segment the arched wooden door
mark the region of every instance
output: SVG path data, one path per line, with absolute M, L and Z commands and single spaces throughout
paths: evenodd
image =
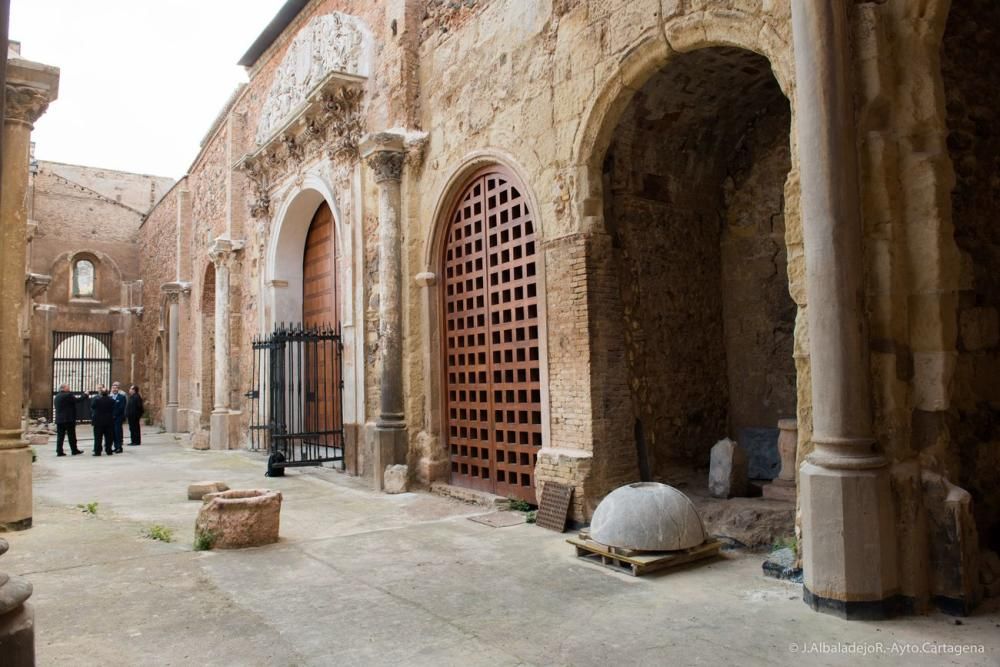
M 337 329 L 339 323 L 336 275 L 336 237 L 332 211 L 324 201 L 314 215 L 306 237 L 303 256 L 302 311 L 302 324 L 304 329 Z M 331 424 L 340 424 L 340 391 L 338 362 L 333 350 L 327 345 L 308 345 L 303 348 L 307 357 L 304 361 L 304 424 L 306 432 L 318 433 L 328 430 Z
M 443 335 L 447 434 L 452 483 L 534 503 L 534 467 L 542 441 L 539 342 L 538 285 L 534 220 L 522 190 L 508 170 L 494 166 L 474 174 L 450 215 L 443 260 Z

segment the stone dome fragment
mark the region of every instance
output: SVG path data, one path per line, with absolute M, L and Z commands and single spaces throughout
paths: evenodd
M 591 520 L 590 533 L 593 540 L 609 546 L 647 551 L 668 551 L 688 549 L 697 546 L 706 540 L 706 536 L 703 524 L 692 502 L 685 494 L 673 487 L 655 482 L 641 482 L 622 486 L 608 494 L 597 507 Z

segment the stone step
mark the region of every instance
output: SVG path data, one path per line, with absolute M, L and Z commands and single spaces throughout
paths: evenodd
M 465 502 L 502 510 L 509 509 L 510 499 L 486 492 L 457 486 L 442 482 L 433 482 L 431 486 L 431 492 L 438 495 L 455 499 Z

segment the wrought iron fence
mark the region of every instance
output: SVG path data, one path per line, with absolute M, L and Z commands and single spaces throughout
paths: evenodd
M 112 342 L 113 332 L 94 333 L 90 332 L 75 332 L 55 331 L 53 336 L 52 381 L 52 392 L 53 398 L 62 384 L 68 384 L 72 392 L 81 394 L 93 391 L 98 384 L 109 386 L 111 382 L 112 362 Z M 90 420 L 89 401 L 79 401 L 77 405 L 76 421 L 81 422 Z M 45 408 L 48 419 L 52 419 L 53 407 Z M 40 407 L 36 412 L 41 413 Z
M 271 453 L 274 468 L 320 465 L 325 462 L 344 461 L 344 442 L 341 365 L 342 359 L 342 343 L 339 329 L 328 325 L 310 326 L 280 324 L 271 334 L 253 340 L 254 359 L 250 390 L 245 394 L 250 412 L 250 449 Z

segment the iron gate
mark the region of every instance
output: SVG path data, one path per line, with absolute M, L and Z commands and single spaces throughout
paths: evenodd
M 110 387 L 112 364 L 111 348 L 113 332 L 98 333 L 53 331 L 52 384 L 53 398 L 61 384 L 68 384 L 72 392 L 81 393 L 93 391 L 99 383 Z M 90 421 L 89 402 L 82 401 L 77 404 L 77 421 Z
M 254 360 L 251 389 L 245 394 L 251 415 L 250 434 L 250 449 L 282 455 L 274 458 L 273 467 L 312 466 L 344 459 L 344 439 L 342 401 L 343 384 L 341 375 L 342 345 L 339 327 L 290 325 L 282 324 L 267 336 L 253 340 Z

